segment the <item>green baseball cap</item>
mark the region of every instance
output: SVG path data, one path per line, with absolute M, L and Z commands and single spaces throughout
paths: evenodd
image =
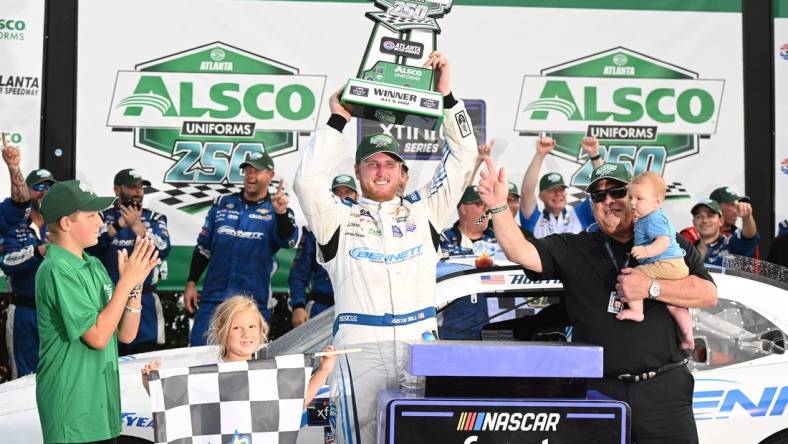
M 750 203 L 750 198 L 746 196 L 740 196 L 729 187 L 725 186 L 726 187 L 720 187 L 711 192 L 709 198 L 716 201 L 720 203 L 725 203 L 746 202 Z
M 562 176 L 557 173 L 549 173 L 542 176 L 539 183 L 539 191 L 540 193 L 559 186 L 565 188 L 567 188 L 564 181 Z M 510 185 L 510 191 L 511 189 L 511 183 Z
M 274 163 L 271 157 L 266 153 L 252 152 L 248 157 L 239 167 L 244 168 L 247 166 L 251 166 L 258 170 L 274 170 Z
M 597 183 L 602 180 L 605 179 L 615 180 L 624 184 L 629 184 L 632 180 L 632 176 L 628 169 L 623 164 L 615 163 L 604 163 L 594 170 L 592 173 L 590 182 L 586 189 L 587 194 L 588 193 L 595 191 Z
M 132 186 L 137 185 L 141 183 L 145 186 L 151 186 L 151 182 L 144 179 L 140 173 L 134 169 L 123 169 L 116 174 L 114 178 L 114 186 L 122 186 L 120 185 L 128 186 Z
M 47 181 L 53 183 L 53 184 L 57 182 L 51 172 L 45 169 L 36 169 L 29 173 L 25 180 L 27 187 L 31 187 L 34 185 Z
M 482 201 L 478 191 L 477 186 L 473 185 L 466 188 L 458 204 L 469 204 Z
M 397 141 L 392 136 L 385 134 L 376 134 L 363 137 L 357 148 L 355 158 L 356 163 L 364 160 L 377 153 L 384 153 L 388 154 L 397 160 L 403 162 L 400 149 Z
M 354 178 L 349 175 L 343 174 L 336 176 L 332 181 L 331 188 L 332 192 L 336 187 L 343 186 L 348 188 L 358 193 L 356 182 Z
M 704 206 L 708 208 L 722 217 L 722 212 L 719 204 L 716 200 L 710 199 L 702 199 L 691 208 L 691 213 L 694 217 L 696 211 L 699 207 Z
M 510 194 L 514 194 L 519 197 L 520 197 L 519 189 L 518 189 L 517 185 L 511 182 L 509 182 L 509 188 L 508 193 Z
M 42 200 L 40 211 L 44 218 L 45 223 L 53 223 L 64 217 L 79 211 L 94 212 L 102 211 L 110 207 L 114 204 L 116 197 L 99 197 L 84 184 L 78 180 L 69 180 L 55 183 Z

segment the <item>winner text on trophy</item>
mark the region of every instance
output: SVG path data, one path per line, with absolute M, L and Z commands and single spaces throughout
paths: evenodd
M 431 51 L 425 51 L 425 45 L 430 45 L 433 51 L 437 49 L 437 35 L 441 30 L 436 21 L 450 11 L 453 0 L 374 0 L 375 5 L 384 10 L 369 12 L 365 15 L 374 21 L 374 25 L 361 63 L 356 78 L 348 80 L 341 97 L 342 102 L 351 104 L 353 116 L 385 123 L 437 130 L 441 124 L 443 108 L 442 95 L 434 90 L 434 78 L 432 69 L 422 68 L 420 63 Z

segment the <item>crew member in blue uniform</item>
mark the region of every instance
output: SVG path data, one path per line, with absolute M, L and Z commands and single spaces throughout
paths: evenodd
M 47 235 L 45 222 L 39 211 L 41 199 L 55 182 L 53 175 L 48 170 L 40 169 L 30 172 L 25 181 L 29 191 L 31 206 L 29 214 L 3 235 L 0 267 L 7 277 L 7 288 L 10 298 L 6 328 L 6 340 L 12 379 L 36 372 L 38 360 L 39 345 L 35 297 L 35 275 L 46 253 Z
M 255 299 L 267 322 L 271 322 L 273 303 L 269 307 L 271 279 L 274 272 L 274 255 L 281 248 L 294 247 L 297 234 L 292 210 L 287 207 L 288 199 L 281 182 L 275 195 L 271 196 L 268 187 L 274 175 L 274 162 L 267 153 L 254 153 L 241 165 L 244 175 L 244 188 L 240 193 L 217 198 L 209 211 L 197 241 L 184 294 L 184 300 L 187 311 L 196 313 L 190 337 L 190 345 L 204 345 L 207 328 L 216 306 L 228 297 L 236 295 L 248 295 Z M 196 284 L 206 267 L 207 271 L 201 297 L 197 292 Z
M 118 261 L 118 251 L 125 250 L 131 255 L 137 237 L 147 238 L 152 240 L 159 253 L 159 257 L 163 262 L 170 253 L 170 238 L 166 216 L 143 207 L 144 187 L 152 185 L 135 169 L 123 169 L 115 175 L 113 188 L 117 199 L 114 206 L 101 213 L 104 224 L 99 236 L 97 245 L 88 249 L 89 253 L 95 255 L 103 264 L 114 283 L 119 280 Z M 165 327 L 162 306 L 155 288 L 160 278 L 160 266 L 156 266 L 146 279 L 141 290 L 142 294 L 142 313 L 137 336 L 131 344 L 119 343 L 119 355 L 125 355 L 155 350 L 165 343 Z

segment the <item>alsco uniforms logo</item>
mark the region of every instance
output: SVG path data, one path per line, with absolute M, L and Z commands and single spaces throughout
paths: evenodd
M 553 154 L 581 165 L 570 181 L 572 185 L 583 188 L 589 183 L 593 165 L 579 148 L 580 140 L 587 135 L 600 139 L 600 153 L 607 162 L 622 163 L 635 175 L 648 170 L 663 174 L 667 163 L 697 153 L 700 138 L 708 138 L 716 133 L 723 96 L 724 80 L 700 79 L 697 73 L 619 46 L 606 51 L 542 70 L 540 75 L 525 75 L 514 129 L 524 134 L 546 133 L 556 139 L 557 145 Z
M 241 184 L 243 180 L 240 165 L 252 155 L 265 152 L 274 157 L 297 150 L 299 134 L 315 131 L 326 76 L 299 74 L 296 68 L 220 42 L 215 42 L 136 65 L 134 71 L 118 71 L 109 111 L 107 125 L 117 130 L 133 130 L 135 147 L 172 159 L 176 163 L 166 172 L 163 182 L 170 184 Z M 205 204 L 184 205 L 180 208 L 191 213 L 202 210 L 212 202 L 210 198 Z

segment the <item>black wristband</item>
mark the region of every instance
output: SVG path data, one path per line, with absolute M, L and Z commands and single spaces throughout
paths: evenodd
M 454 107 L 458 102 L 458 100 L 454 97 L 452 92 L 450 92 L 450 93 L 443 97 L 443 102 L 444 108 L 448 109 Z
M 592 162 L 593 161 L 597 160 L 601 158 L 601 154 L 598 154 L 594 156 L 590 156 L 589 158 Z
M 293 305 L 291 311 L 293 311 L 298 308 L 305 309 L 305 305 L 300 303 L 296 303 L 298 304 Z
M 333 128 L 339 132 L 343 132 L 345 126 L 348 122 L 345 118 L 338 114 L 334 113 L 330 117 L 327 123 L 329 127 Z
M 112 227 L 116 230 L 114 231 L 119 232 L 122 228 L 120 225 L 118 220 L 116 220 L 112 223 Z

